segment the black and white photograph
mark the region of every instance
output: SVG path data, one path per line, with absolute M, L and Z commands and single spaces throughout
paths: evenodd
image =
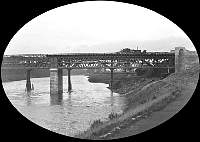
M 124 138 L 144 133 L 168 121 L 182 109 L 188 102 L 194 94 L 199 78 L 200 65 L 197 51 L 193 43 L 186 33 L 174 23 L 164 16 L 150 9 L 136 5 L 123 2 L 107 1 L 83 1 L 64 5 L 45 12 L 32 19 L 20 28 L 14 35 L 5 49 L 2 59 L 1 66 L 1 79 L 4 92 L 10 103 L 21 115 L 38 126 L 59 135 L 70 137 L 82 140 L 110 140 Z

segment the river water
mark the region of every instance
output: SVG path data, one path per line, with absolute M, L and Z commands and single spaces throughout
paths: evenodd
M 34 85 L 34 90 L 30 93 L 25 92 L 25 88 L 26 80 L 9 82 L 3 83 L 4 90 L 8 98 L 13 105 L 20 113 L 33 122 L 42 127 L 60 134 L 71 136 L 73 136 L 78 133 L 87 129 L 91 124 L 95 120 L 100 119 L 104 121 L 108 119 L 108 115 L 112 112 L 121 114 L 126 104 L 126 98 L 116 93 L 112 93 L 108 88 L 107 90 L 108 85 L 103 83 L 90 83 L 87 78 L 87 76 L 78 75 L 76 76 L 71 76 L 72 86 L 72 92 L 68 94 L 67 87 L 67 76 L 63 76 L 63 97 L 61 101 L 55 103 L 50 96 L 50 77 L 42 78 L 32 78 L 31 81 Z

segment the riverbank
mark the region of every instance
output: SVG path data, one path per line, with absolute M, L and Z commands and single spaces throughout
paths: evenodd
M 111 119 L 108 118 L 108 120 L 104 122 L 99 121 L 99 123 L 82 133 L 76 136 L 74 136 L 83 139 L 114 139 L 133 135 L 137 134 L 154 127 L 167 120 L 179 111 L 187 102 L 192 95 L 196 87 L 198 81 L 199 75 L 199 69 L 200 71 L 199 64 L 186 71 L 179 73 L 175 73 L 163 79 L 159 80 L 154 80 L 150 83 L 144 84 L 141 88 L 137 87 L 127 93 L 121 93 L 122 95 L 126 95 L 128 102 L 128 106 L 125 110 L 123 114 L 117 115 Z
M 145 77 L 132 75 L 127 73 L 128 74 L 124 74 L 116 73 L 113 76 L 113 92 L 121 94 L 124 94 L 134 90 L 136 91 L 139 90 L 146 85 L 150 83 L 162 79 L 159 77 Z M 98 73 L 100 74 L 93 74 L 88 77 L 88 81 L 92 83 L 104 83 L 109 84 L 110 82 L 110 74 L 104 74 Z

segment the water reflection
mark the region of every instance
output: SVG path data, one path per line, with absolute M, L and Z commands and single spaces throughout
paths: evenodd
M 113 91 L 110 91 L 110 95 L 111 99 L 110 97 L 111 105 L 112 108 L 114 104 L 114 100 Z
M 59 94 L 51 94 L 50 97 L 50 105 L 62 105 L 63 103 L 63 94 L 61 93 L 57 93 Z
M 27 91 L 29 92 L 25 92 L 24 96 L 25 98 L 25 102 L 27 106 L 31 105 L 32 104 L 31 93 L 32 95 L 31 91 Z
M 67 102 L 68 106 L 70 106 L 71 108 L 72 104 L 72 96 L 71 92 L 72 91 L 68 92 L 68 97 L 67 101 L 68 103 Z
M 73 92 L 68 92 L 66 77 L 64 75 L 63 84 L 63 93 L 53 94 L 50 95 L 50 78 L 36 78 L 32 79 L 33 84 L 34 82 L 35 88 L 30 92 L 25 92 L 24 89 L 25 80 L 23 81 L 19 81 L 4 83 L 3 84 L 4 89 L 9 99 L 16 108 L 25 116 L 32 121 L 41 126 L 50 130 L 63 134 L 72 136 L 77 132 L 86 130 L 90 126 L 90 122 L 99 119 L 103 120 L 108 118 L 108 116 L 111 112 L 116 113 L 121 113 L 121 112 L 125 106 L 125 98 L 121 97 L 117 94 L 107 89 L 107 84 L 97 83 L 89 83 L 87 77 L 83 76 L 72 76 L 73 80 L 72 81 L 74 88 Z

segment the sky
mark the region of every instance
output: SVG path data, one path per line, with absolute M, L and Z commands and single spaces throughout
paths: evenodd
M 187 36 L 179 27 L 169 20 L 155 12 L 145 8 L 131 4 L 121 3 L 122 2 L 102 1 L 89 1 L 85 2 L 80 2 L 67 5 L 45 12 L 27 23 L 16 33 L 9 43 L 4 53 L 5 55 L 14 54 L 51 54 L 58 53 L 101 52 L 115 52 L 120 49 L 113 46 L 109 46 L 109 44 L 117 43 L 121 42 L 122 43 L 134 41 L 143 42 L 175 37 L 183 38 L 189 41 L 191 43 L 186 48 L 190 50 L 195 50 L 194 46 Z M 171 46 L 163 49 L 168 51 L 174 48 Z M 153 47 L 144 47 L 150 51 L 154 51 Z M 104 51 L 98 49 L 102 46 L 98 45 L 102 45 Z M 103 46 L 106 44 L 105 49 Z

